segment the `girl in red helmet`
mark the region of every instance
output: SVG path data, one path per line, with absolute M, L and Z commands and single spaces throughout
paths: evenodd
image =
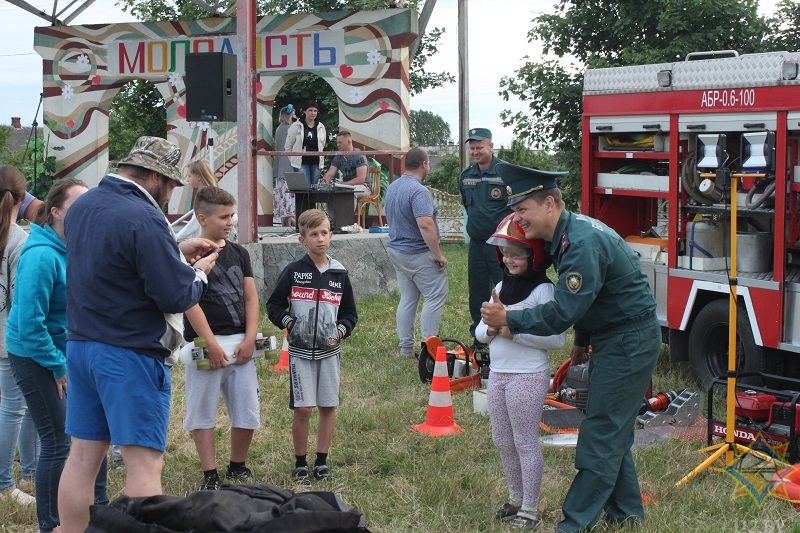
M 565 344 L 566 333 L 544 337 L 527 334 L 511 335 L 507 327 L 491 328 L 481 321 L 475 331 L 477 340 L 489 344 L 490 364 L 487 397 L 493 440 L 500 455 L 509 490 L 509 498 L 495 514 L 499 520 L 512 520 L 511 529 L 534 530 L 541 524 L 538 506 L 543 470 L 543 459 L 539 441 L 538 430 L 545 398 L 549 387 L 550 374 L 548 350 L 560 348 Z M 496 246 L 498 260 L 503 268 L 503 280 L 496 286 L 496 292 L 507 310 L 529 308 L 554 299 L 554 286 L 545 273 L 551 262 L 541 239 L 526 239 L 522 229 L 509 215 L 500 224 L 487 242 Z

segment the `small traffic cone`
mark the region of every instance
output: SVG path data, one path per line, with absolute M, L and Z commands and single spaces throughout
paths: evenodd
M 437 349 L 428 407 L 425 423 L 412 425 L 411 428 L 430 437 L 446 436 L 463 431 L 463 428 L 455 424 L 449 380 L 447 369 L 446 352 L 445 347 L 440 345 Z
M 289 332 L 285 331 L 281 350 L 278 363 L 274 365 L 270 366 L 270 370 L 274 372 L 289 371 L 288 360 L 289 355 L 288 352 L 288 344 L 287 337 Z

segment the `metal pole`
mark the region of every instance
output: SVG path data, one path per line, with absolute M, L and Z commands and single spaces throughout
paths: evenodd
M 211 171 L 212 175 L 215 175 L 214 156 L 213 152 L 214 142 L 213 138 L 209 137 L 207 140 L 207 148 L 208 164 Z
M 419 45 L 426 31 L 427 26 L 436 3 L 436 0 L 426 0 L 418 20 L 419 34 L 410 47 L 410 59 L 413 60 L 416 55 Z
M 237 111 L 238 195 L 239 214 L 238 227 L 238 241 L 244 244 L 258 241 L 257 210 L 257 181 L 255 160 L 256 136 L 255 73 L 255 47 L 256 13 L 255 0 L 236 0 L 237 20 Z
M 730 181 L 731 200 L 730 235 L 730 254 L 731 252 L 729 287 L 730 287 L 729 304 L 728 370 L 727 376 L 726 421 L 726 442 L 728 446 L 725 456 L 725 466 L 730 466 L 734 463 L 735 439 L 736 378 L 737 362 L 737 281 L 737 184 L 738 178 L 731 176 Z
M 469 163 L 469 154 L 468 147 L 464 141 L 468 137 L 469 125 L 469 86 L 468 63 L 468 15 L 467 0 L 458 0 L 458 40 L 459 58 L 458 73 L 459 95 L 459 142 L 460 168 L 465 168 Z

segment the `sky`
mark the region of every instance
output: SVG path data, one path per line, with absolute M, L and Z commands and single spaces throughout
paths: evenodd
M 501 126 L 500 114 L 505 108 L 516 112 L 526 108 L 519 100 L 506 102 L 498 95 L 500 78 L 511 75 L 525 63 L 524 55 L 534 61 L 541 59 L 541 50 L 527 42 L 527 34 L 536 15 L 553 11 L 554 0 L 468 0 L 469 75 L 469 127 L 486 127 L 492 131 L 495 147 L 511 145 L 513 130 Z M 3 80 L 0 90 L 0 124 L 9 124 L 12 116 L 20 116 L 23 125 L 30 126 L 36 117 L 40 126 L 43 120 L 41 111 L 36 115 L 41 90 L 41 59 L 33 50 L 33 27 L 47 25 L 46 21 L 6 2 L 0 2 L 0 34 L 4 37 L 0 49 L 0 70 Z M 427 28 L 439 27 L 447 30 L 438 45 L 438 54 L 430 58 L 426 67 L 431 72 L 449 71 L 454 77 L 458 75 L 457 0 L 438 0 Z M 454 82 L 442 88 L 426 91 L 411 98 L 410 109 L 428 111 L 441 116 L 449 125 L 454 141 L 458 135 L 458 85 Z M 115 5 L 117 0 L 97 0 L 89 8 L 75 19 L 72 24 L 127 22 L 134 19 Z M 52 0 L 27 0 L 44 11 L 52 10 Z M 761 0 L 760 12 L 772 12 L 776 0 Z

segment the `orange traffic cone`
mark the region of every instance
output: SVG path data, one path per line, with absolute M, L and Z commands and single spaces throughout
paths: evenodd
M 437 349 L 428 407 L 425 423 L 412 425 L 411 428 L 430 437 L 435 437 L 449 435 L 463 431 L 463 428 L 455 424 L 449 380 L 447 369 L 446 350 L 441 344 Z
M 284 333 L 284 337 L 278 363 L 269 367 L 274 372 L 289 371 L 288 360 L 289 355 L 288 352 L 288 344 L 287 337 L 288 333 L 286 330 Z

